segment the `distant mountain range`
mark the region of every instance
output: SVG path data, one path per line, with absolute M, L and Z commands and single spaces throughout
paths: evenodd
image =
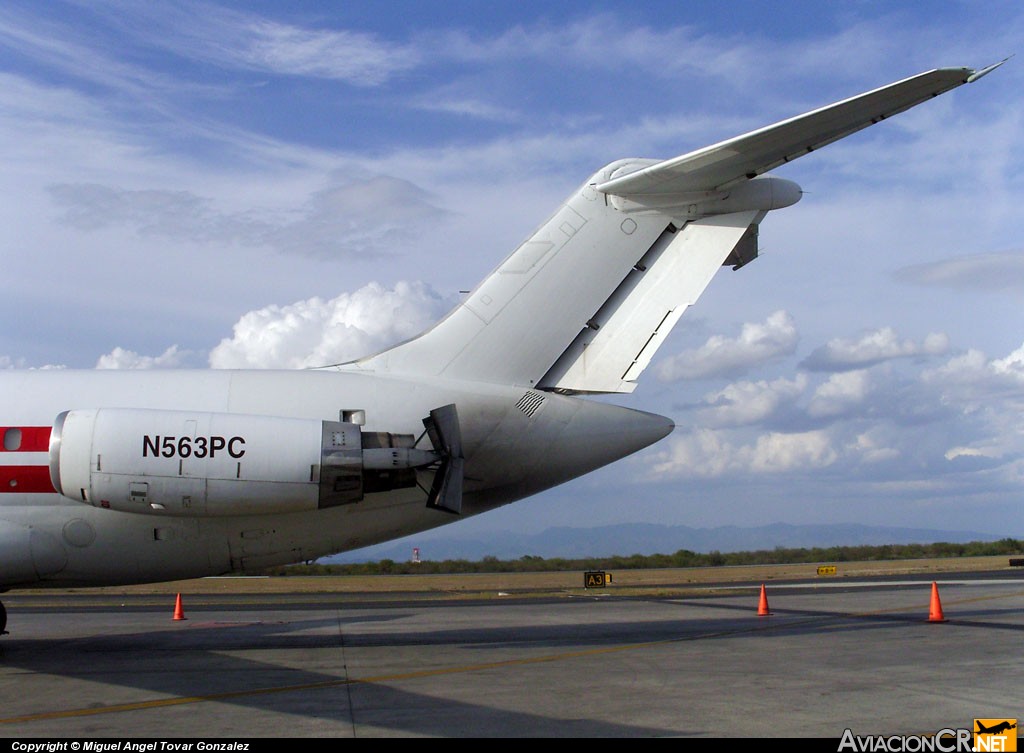
M 461 559 L 480 560 L 488 555 L 507 560 L 528 556 L 578 558 L 638 554 L 673 553 L 682 549 L 703 553 L 760 550 L 782 547 L 798 548 L 944 542 L 992 541 L 1002 537 L 978 532 L 869 526 L 857 524 L 801 525 L 777 523 L 759 527 L 724 526 L 713 528 L 698 528 L 652 524 L 629 524 L 588 528 L 558 527 L 532 534 L 509 532 L 467 535 L 444 529 L 436 529 L 403 539 L 333 556 L 320 561 L 344 563 L 386 559 L 405 561 L 411 558 L 413 547 L 419 547 L 421 560 Z

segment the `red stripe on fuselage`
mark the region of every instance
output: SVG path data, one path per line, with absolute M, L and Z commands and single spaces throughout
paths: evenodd
M 0 427 L 0 452 L 44 452 L 48 450 L 51 431 L 51 426 L 29 426 L 27 427 Z M 11 430 L 20 430 L 20 442 L 10 450 L 5 449 L 14 442 L 7 440 L 7 433 Z
M 51 482 L 48 466 L 0 466 L 0 493 L 57 493 Z

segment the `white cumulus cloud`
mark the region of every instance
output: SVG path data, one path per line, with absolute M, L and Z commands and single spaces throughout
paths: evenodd
M 1024 383 L 1024 344 L 1002 359 L 989 359 L 984 352 L 973 348 L 951 358 L 944 365 L 922 372 L 923 381 L 938 385 L 949 395 L 956 394 L 962 396 L 969 394 L 977 395 L 986 392 L 999 392 L 1005 394 L 1006 389 L 1015 389 L 1019 392 Z
M 949 449 L 945 454 L 945 458 L 952 461 L 960 457 L 968 457 L 975 458 L 979 457 L 986 458 L 1001 458 L 1004 454 L 1003 449 L 990 447 L 975 447 L 958 446 Z
M 96 365 L 96 369 L 138 369 L 179 368 L 185 366 L 189 353 L 179 349 L 177 345 L 172 345 L 161 354 L 157 356 L 146 356 L 133 351 L 116 346 L 110 353 L 100 356 Z
M 992 362 L 992 369 L 998 374 L 1010 375 L 1020 380 L 1024 381 L 1024 344 L 1020 347 L 1013 351 L 1006 357 L 1002 359 L 997 359 Z
M 736 449 L 725 437 L 725 433 L 709 429 L 698 429 L 683 435 L 676 435 L 670 439 L 667 447 L 656 454 L 653 470 L 656 475 L 671 477 L 720 477 L 736 469 Z
M 4 355 L 0 355 L 0 369 L 6 370 L 17 369 L 57 370 L 67 368 L 62 364 L 48 364 L 37 367 L 29 365 L 26 359 L 22 357 L 14 358 Z
M 760 435 L 753 442 L 731 441 L 729 432 L 709 429 L 698 429 L 688 434 L 673 437 L 668 447 L 655 456 L 654 473 L 667 477 L 688 477 L 711 478 L 737 474 L 773 474 L 793 471 L 806 472 L 812 469 L 825 468 L 840 458 L 827 432 L 821 430 L 791 433 L 771 432 Z
M 672 381 L 742 373 L 756 365 L 791 354 L 795 351 L 799 338 L 793 319 L 786 311 L 781 310 L 770 314 L 764 322 L 743 324 L 739 337 L 731 338 L 720 335 L 711 336 L 700 348 L 684 351 L 668 359 L 660 365 L 657 376 L 664 381 Z
M 889 446 L 881 436 L 882 432 L 876 429 L 858 434 L 855 438 L 845 449 L 846 453 L 859 457 L 862 462 L 868 464 L 894 460 L 900 457 L 902 453 L 898 448 Z
M 835 417 L 845 414 L 865 401 L 871 389 L 871 378 L 866 370 L 859 370 L 834 374 L 815 390 L 808 408 L 808 414 L 814 418 Z
M 453 304 L 422 282 L 399 282 L 391 290 L 373 282 L 351 293 L 344 293 L 330 300 L 315 297 L 284 306 L 273 305 L 244 314 L 233 327 L 233 337 L 224 339 L 211 351 L 209 361 L 214 368 L 308 368 L 346 361 L 370 354 L 418 334 L 442 316 Z
M 990 359 L 983 351 L 973 349 L 949 359 L 944 365 L 922 372 L 921 382 L 936 391 L 939 400 L 956 414 L 965 427 L 970 427 L 971 431 L 953 434 L 945 456 L 947 460 L 980 459 L 1018 459 L 1024 456 L 1024 434 L 1021 430 L 1021 417 L 1024 413 L 1024 345 L 1002 358 Z
M 796 469 L 819 468 L 831 465 L 838 457 L 837 452 L 833 449 L 828 434 L 822 431 L 808 431 L 810 432 L 790 433 L 774 432 L 758 437 L 752 453 L 750 464 L 752 470 L 765 473 L 783 472 Z
M 949 350 L 949 337 L 941 333 L 930 333 L 919 343 L 909 339 L 901 339 L 892 327 L 884 327 L 868 333 L 855 340 L 839 338 L 832 339 L 825 345 L 814 350 L 801 364 L 805 368 L 816 371 L 839 371 L 859 369 L 893 359 L 943 355 Z
M 792 379 L 781 378 L 770 381 L 741 381 L 730 384 L 721 390 L 707 394 L 703 400 L 709 406 L 698 411 L 698 419 L 708 425 L 717 427 L 749 425 L 763 421 L 769 418 L 785 405 L 791 405 L 804 393 L 808 385 L 807 375 L 798 374 Z

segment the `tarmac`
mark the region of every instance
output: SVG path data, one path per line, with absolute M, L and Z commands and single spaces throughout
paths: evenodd
M 184 620 L 173 621 L 174 597 L 136 594 L 4 595 L 11 634 L 0 640 L 0 736 L 11 738 L 162 738 L 247 739 L 267 737 L 806 737 L 840 739 L 847 728 L 855 735 L 931 735 L 942 729 L 972 728 L 974 718 L 1014 719 L 1024 715 L 1021 649 L 1024 632 L 1024 574 L 1015 569 L 989 573 L 945 573 L 937 579 L 945 623 L 929 622 L 932 576 L 768 584 L 769 617 L 757 615 L 759 583 L 703 585 L 684 596 L 619 595 L 614 589 L 559 596 L 425 599 L 406 594 L 219 594 L 183 599 Z

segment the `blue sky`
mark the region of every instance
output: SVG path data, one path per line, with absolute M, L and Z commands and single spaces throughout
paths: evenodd
M 278 3 L 8 2 L 0 6 L 0 251 L 4 272 L 0 279 L 0 368 L 304 367 L 353 358 L 414 334 L 447 311 L 598 167 L 621 157 L 669 157 L 936 66 L 984 66 L 1014 53 L 1024 35 L 1024 12 L 1014 3 L 641 3 Z M 1020 501 L 1024 484 L 1024 303 L 1022 63 L 1016 58 L 992 75 L 775 172 L 807 191 L 800 205 L 773 213 L 761 225 L 762 258 L 737 273 L 725 269 L 683 320 L 625 404 L 671 416 L 680 428 L 655 448 L 582 480 L 460 526 L 538 530 L 552 525 L 638 521 L 703 525 L 838 521 L 1024 534 Z

